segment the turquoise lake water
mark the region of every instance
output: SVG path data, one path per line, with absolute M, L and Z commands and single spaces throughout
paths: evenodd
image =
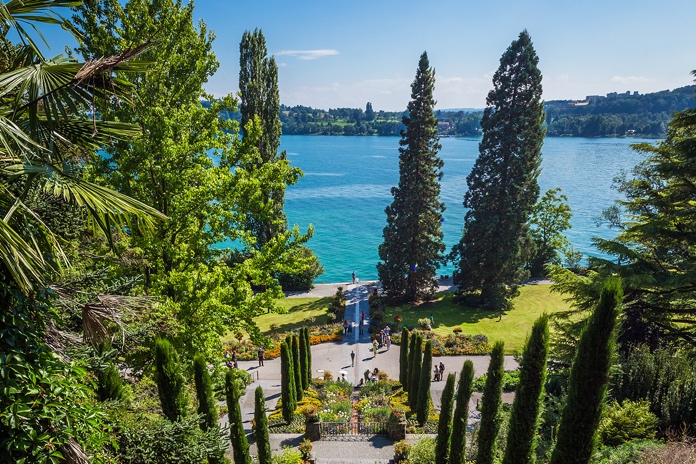
M 314 225 L 314 235 L 309 244 L 324 265 L 325 273 L 317 279 L 317 283 L 349 281 L 353 270 L 360 280 L 377 280 L 378 245 L 382 242 L 382 231 L 386 223 L 385 207 L 392 202 L 391 187 L 398 184 L 398 155 L 399 137 L 282 136 L 281 145 L 292 164 L 302 169 L 305 175 L 297 185 L 287 188 L 285 210 L 290 224 L 298 224 L 304 231 L 310 223 Z M 619 195 L 612 187 L 612 179 L 622 171 L 630 169 L 643 158 L 629 146 L 645 140 L 630 139 L 547 138 L 543 148 L 543 161 L 539 182 L 542 193 L 551 188 L 560 187 L 567 196 L 573 213 L 572 228 L 565 233 L 575 248 L 589 255 L 597 254 L 591 245 L 591 237 L 611 238 L 617 233 L 605 226 L 597 227 L 595 221 L 603 209 L 611 205 Z M 478 153 L 479 138 L 442 138 L 440 156 L 444 162 L 441 197 L 446 206 L 443 225 L 444 237 L 448 252 L 461 236 L 464 216 L 463 197 L 467 187 L 466 177 L 472 169 Z M 438 274 L 450 274 L 453 268 L 450 264 L 440 270 Z

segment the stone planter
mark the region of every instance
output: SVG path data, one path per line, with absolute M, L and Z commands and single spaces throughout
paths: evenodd
M 311 441 L 317 441 L 321 439 L 320 422 L 306 422 L 305 425 L 306 428 L 305 433 L 305 438 Z
M 398 441 L 406 439 L 406 429 L 407 423 L 404 421 L 393 425 L 389 427 L 388 431 L 388 435 L 391 440 Z

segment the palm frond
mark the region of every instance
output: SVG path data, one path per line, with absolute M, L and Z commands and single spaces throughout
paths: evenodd
M 47 264 L 35 246 L 28 243 L 5 221 L 0 221 L 0 260 L 23 291 L 28 292 L 32 289 L 34 282 L 44 282 L 44 278 L 40 270 L 45 269 Z

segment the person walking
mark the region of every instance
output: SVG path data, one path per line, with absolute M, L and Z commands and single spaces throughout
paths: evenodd
M 390 350 L 391 344 L 391 337 L 389 335 L 385 335 L 387 350 L 388 351 Z
M 444 378 L 444 374 L 445 366 L 443 362 L 442 361 L 439 363 L 440 379 Z
M 363 335 L 364 334 L 363 329 L 364 331 L 364 319 L 365 318 L 361 319 L 359 327 L 359 335 Z
M 373 358 L 375 358 L 377 354 L 378 346 L 377 340 L 373 340 Z
M 356 284 L 356 275 L 354 271 L 352 273 L 352 283 L 355 284 Z
M 238 368 L 237 357 L 236 350 L 235 350 L 232 355 L 232 360 L 233 366 L 235 369 Z
M 347 333 L 348 327 L 348 321 L 346 320 L 343 321 L 344 335 Z
M 264 365 L 264 353 L 265 351 L 263 347 L 261 345 L 258 350 L 258 357 L 259 367 L 265 366 Z
M 364 372 L 364 376 L 365 382 L 368 382 L 370 379 L 370 370 L 368 369 Z
M 354 351 L 351 351 L 351 355 L 350 353 L 351 359 L 351 367 L 354 367 L 355 353 Z

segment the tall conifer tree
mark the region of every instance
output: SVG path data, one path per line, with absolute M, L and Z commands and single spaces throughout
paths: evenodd
M 296 401 L 300 401 L 303 396 L 303 391 L 302 370 L 301 359 L 299 349 L 299 338 L 297 335 L 293 335 L 292 340 L 292 354 L 294 371 L 294 375 L 296 395 Z
M 502 393 L 504 369 L 504 346 L 503 342 L 497 342 L 494 346 L 492 351 L 482 398 L 481 413 L 481 419 L 477 442 L 478 446 L 478 450 L 476 460 L 476 464 L 494 464 L 496 451 L 496 441 L 501 422 L 499 412 L 502 401 Z
M 239 90 L 242 134 L 244 138 L 249 136 L 250 123 L 257 117 L 260 124 L 261 134 L 256 144 L 260 156 L 252 166 L 245 166 L 248 170 L 260 169 L 265 165 L 289 165 L 285 151 L 279 153 L 281 131 L 279 90 L 278 83 L 278 67 L 273 56 L 268 56 L 265 38 L 260 28 L 253 31 L 245 31 L 240 44 L 240 55 Z M 286 232 L 288 224 L 284 211 L 285 187 L 297 182 L 302 173 L 298 168 L 291 168 L 295 177 L 284 182 L 274 182 L 262 185 L 263 197 L 260 207 L 247 214 L 247 228 L 256 239 L 256 249 L 262 249 L 272 239 Z M 311 287 L 312 280 L 324 271 L 316 256 L 308 247 L 301 245 L 292 251 L 292 259 L 303 268 L 291 274 L 279 272 L 277 277 L 283 286 L 297 284 Z
M 541 80 L 541 73 L 537 67 L 538 59 L 527 31 L 523 31 L 502 56 L 499 67 L 493 78 L 494 89 L 488 93 L 486 108 L 481 121 L 483 136 L 479 146 L 479 155 L 472 171 L 467 178 L 468 190 L 464 197 L 464 205 L 468 210 L 465 216 L 464 235 L 453 252 L 458 268 L 457 282 L 460 294 L 471 297 L 473 303 L 494 309 L 505 309 L 509 307 L 510 299 L 518 294 L 518 286 L 529 274 L 524 268 L 532 251 L 528 220 L 539 195 L 538 177 L 540 170 L 542 144 L 545 135 Z
M 155 340 L 155 351 L 154 355 L 156 372 L 156 379 L 162 409 L 166 417 L 171 421 L 177 421 L 181 418 L 187 416 L 188 399 L 185 388 L 185 381 L 181 371 L 178 354 L 170 342 L 162 337 Z
M 251 459 L 249 453 L 249 444 L 245 434 L 239 402 L 240 398 L 239 393 L 232 370 L 228 370 L 226 374 L 225 381 L 226 397 L 228 409 L 228 415 L 230 431 L 230 438 L 233 450 L 233 458 L 235 464 L 251 464 Z
M 421 335 L 417 334 L 415 337 L 413 363 L 410 372 L 409 404 L 412 410 L 416 411 L 418 402 L 420 381 L 422 362 L 422 354 L 423 340 Z
M 615 344 L 615 330 L 623 296 L 621 284 L 618 279 L 610 278 L 605 284 L 595 311 L 590 317 L 580 337 L 576 354 L 570 373 L 567 398 L 558 428 L 557 442 L 551 457 L 551 464 L 588 464 L 597 445 L 597 431 L 605 399 Z
M 293 366 L 291 348 L 289 348 L 287 342 L 283 341 L 281 345 L 281 403 L 283 418 L 288 424 L 291 423 L 294 416 L 296 397 L 295 376 Z
M 203 415 L 203 421 L 200 426 L 204 430 L 218 426 L 218 417 L 216 401 L 213 391 L 211 379 L 207 369 L 207 365 L 203 356 L 199 354 L 194 357 L 194 378 L 198 403 L 198 413 Z
M 409 331 L 404 327 L 402 331 L 400 346 L 400 363 L 399 380 L 403 387 L 406 392 L 408 390 L 406 386 L 408 378 L 409 344 Z
M 432 344 L 429 339 L 426 343 L 423 357 L 423 361 L 420 370 L 420 375 L 418 391 L 417 414 L 417 419 L 420 425 L 424 425 L 428 417 L 430 406 L 431 395 L 430 394 L 432 363 Z
M 517 388 L 510 418 L 510 424 L 504 456 L 503 464 L 533 464 L 536 460 L 536 434 L 539 422 L 539 414 L 542 406 L 549 346 L 548 316 L 543 315 L 534 323 L 531 334 L 524 349 L 520 369 L 520 382 Z
M 443 163 L 437 154 L 441 147 L 437 135 L 437 121 L 433 112 L 435 102 L 433 95 L 435 73 L 429 64 L 425 51 L 420 58 L 415 80 L 412 84 L 412 99 L 408 105 L 408 116 L 402 117 L 406 130 L 401 132 L 399 166 L 400 178 L 398 187 L 392 187 L 393 203 L 386 208 L 387 224 L 383 231 L 384 241 L 379 247 L 379 261 L 377 268 L 382 287 L 389 297 L 396 300 L 415 301 L 433 293 L 437 290 L 436 271 L 444 261 L 443 253 L 445 249 L 441 227 L 442 217 L 445 206 L 440 200 L 440 183 Z
M 307 358 L 306 363 L 306 368 L 307 384 L 311 383 L 312 375 L 312 361 L 311 342 L 310 331 L 308 327 L 306 327 L 304 332 L 305 342 L 307 349 L 306 354 Z
M 300 365 L 301 367 L 300 372 L 300 376 L 303 390 L 307 388 L 309 379 L 308 376 L 307 366 L 308 358 L 308 345 L 307 340 L 305 335 L 306 327 L 300 328 L 299 339 L 299 345 Z
M 436 464 L 447 464 L 450 452 L 450 443 L 452 431 L 452 408 L 454 400 L 454 390 L 455 378 L 454 374 L 449 374 L 447 380 L 445 387 L 442 394 L 441 410 L 438 422 L 438 427 L 436 449 Z
M 255 436 L 256 440 L 259 464 L 271 464 L 271 453 L 269 436 L 268 419 L 266 415 L 265 400 L 264 394 L 261 385 L 255 391 L 255 410 L 254 414 L 255 422 Z
M 463 464 L 465 456 L 465 438 L 469 412 L 469 403 L 473 390 L 474 372 L 473 363 L 469 360 L 464 362 L 460 376 L 456 399 L 456 404 L 453 421 L 449 461 L 450 464 Z

